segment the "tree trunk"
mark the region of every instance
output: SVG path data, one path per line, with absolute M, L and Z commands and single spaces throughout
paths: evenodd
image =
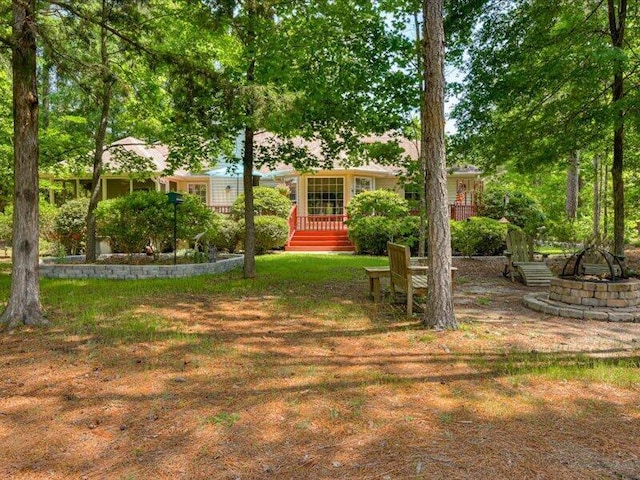
M 621 59 L 615 59 L 614 64 L 614 77 L 612 87 L 612 103 L 617 110 L 614 125 L 612 176 L 613 194 L 614 226 L 613 236 L 614 244 L 614 253 L 619 256 L 624 256 L 624 222 L 625 218 L 624 209 L 623 157 L 624 149 L 624 120 L 625 112 L 622 102 L 624 98 L 624 66 Z M 627 7 L 627 0 L 608 0 L 609 27 L 612 45 L 616 49 L 622 49 L 624 45 L 624 37 Z
M 245 111 L 246 118 L 245 125 L 244 151 L 243 160 L 243 181 L 245 204 L 245 216 L 244 262 L 243 273 L 245 278 L 255 278 L 255 231 L 253 193 L 254 138 L 254 108 L 251 88 L 255 81 L 255 48 L 256 36 L 254 25 L 256 19 L 258 6 L 254 0 L 250 0 L 245 4 L 248 16 L 248 24 L 245 41 L 250 60 L 246 74 L 246 85 L 250 92 L 249 99 Z
M 609 234 L 609 197 L 608 199 L 609 191 L 608 192 L 609 184 L 609 172 L 607 162 L 605 162 L 602 168 L 603 172 L 602 173 L 603 178 L 601 183 L 603 211 L 603 239 L 608 238 Z
M 600 233 L 600 215 L 601 211 L 600 204 L 600 160 L 597 154 L 593 157 L 593 169 L 594 173 L 593 194 L 594 199 L 593 208 L 593 217 L 592 234 L 596 245 L 601 245 L 602 241 Z
M 425 179 L 426 173 L 425 157 L 422 153 L 421 142 L 421 138 L 418 138 L 417 143 L 419 170 L 419 184 L 420 188 L 419 207 L 420 222 L 419 231 L 419 237 L 418 256 L 425 257 L 427 253 L 427 247 L 426 249 L 428 223 L 427 218 L 427 196 Z M 423 111 L 425 107 L 424 97 L 425 93 L 423 59 L 423 44 L 421 28 L 418 17 L 418 12 L 414 12 L 414 23 L 416 39 L 417 66 L 419 85 L 420 119 L 424 117 Z
M 569 220 L 576 220 L 577 216 L 579 195 L 579 176 L 580 172 L 579 155 L 578 151 L 572 151 L 568 158 L 567 177 L 567 188 L 565 208 L 566 215 Z
M 452 258 L 451 253 L 451 237 L 448 210 L 444 125 L 444 47 L 443 0 L 423 0 L 424 75 L 425 85 L 424 106 L 421 110 L 422 118 L 422 146 L 421 153 L 425 156 L 426 174 L 428 229 L 429 237 L 428 241 L 429 249 L 428 264 L 429 270 L 427 302 L 423 320 L 425 324 L 438 329 L 456 329 L 457 325 L 453 308 L 451 277 Z
M 107 16 L 106 1 L 102 1 L 102 10 L 101 45 L 100 44 L 102 73 L 101 77 L 102 85 L 102 91 L 100 95 L 101 113 L 94 137 L 94 151 L 92 175 L 92 189 L 86 219 L 87 227 L 86 250 L 86 262 L 91 263 L 96 261 L 96 224 L 95 211 L 101 196 L 101 177 L 103 165 L 102 160 L 108 123 L 114 78 L 110 71 L 109 64 L 109 58 L 107 44 L 107 30 L 104 25 Z
M 10 298 L 7 306 L 0 319 L 0 324 L 10 329 L 22 324 L 29 325 L 48 325 L 40 301 L 39 277 L 38 262 L 39 258 L 38 243 L 38 159 L 39 155 L 38 132 L 38 106 L 36 64 L 35 0 L 14 0 L 12 4 L 13 22 L 12 37 L 13 41 L 12 54 L 14 137 L 14 172 L 15 180 L 14 193 L 12 270 Z
M 243 163 L 243 181 L 245 204 L 245 230 L 244 253 L 244 278 L 255 278 L 255 230 L 254 215 L 253 192 L 253 142 L 254 132 L 252 128 L 246 126 L 245 131 L 245 137 Z

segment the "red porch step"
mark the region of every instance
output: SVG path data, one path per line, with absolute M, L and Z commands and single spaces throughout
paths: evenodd
M 317 231 L 305 230 L 296 232 L 285 248 L 285 251 L 330 251 L 353 252 L 355 251 L 353 244 L 349 241 L 347 232 L 346 230 L 336 231 Z

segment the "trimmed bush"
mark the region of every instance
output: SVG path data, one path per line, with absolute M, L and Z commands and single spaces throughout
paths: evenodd
M 259 255 L 271 250 L 284 247 L 287 241 L 289 232 L 288 224 L 287 220 L 277 216 L 263 215 L 261 216 L 256 216 L 254 220 L 255 230 L 255 253 Z M 244 239 L 244 221 L 242 220 L 238 223 L 240 224 L 241 238 Z
M 290 213 L 292 207 L 292 203 L 290 199 L 275 188 L 265 187 L 255 187 L 253 191 L 254 211 L 256 216 L 275 216 L 287 219 Z M 231 215 L 238 220 L 244 218 L 245 207 L 244 206 L 245 198 L 244 194 L 240 194 L 236 199 L 231 209 Z
M 41 200 L 39 204 L 39 234 L 41 238 L 47 241 L 56 241 L 55 223 L 59 213 L 59 208 L 45 200 Z M 86 217 L 86 210 L 85 215 Z
M 58 242 L 54 227 L 56 218 L 58 214 L 58 208 L 47 201 L 41 199 L 39 205 L 39 248 L 40 254 L 46 254 L 57 253 L 58 247 L 63 248 Z M 13 206 L 9 205 L 5 207 L 4 212 L 0 212 L 0 240 L 4 240 L 7 248 L 11 247 L 13 236 Z
M 242 231 L 239 223 L 231 218 L 220 216 L 215 216 L 210 227 L 206 232 L 204 240 L 209 245 L 215 247 L 216 250 L 221 251 L 226 251 L 230 253 L 234 253 L 240 243 Z
M 129 195 L 111 200 L 100 202 L 96 210 L 96 217 L 98 221 L 98 232 L 100 236 L 110 237 L 113 249 L 130 254 L 144 251 L 145 246 L 151 243 L 157 252 L 173 243 L 174 206 L 168 203 L 166 195 L 160 192 L 152 192 L 135 192 Z M 197 234 L 209 229 L 213 214 L 196 196 L 184 194 L 183 203 L 177 206 L 177 239 L 190 242 Z
M 387 242 L 390 241 L 407 245 L 414 250 L 418 243 L 419 233 L 419 217 L 407 217 L 400 219 L 394 219 L 381 216 L 372 216 L 349 221 L 349 237 L 355 247 L 358 254 L 387 255 Z
M 362 192 L 355 196 L 349 203 L 346 208 L 348 216 L 351 221 L 367 217 L 384 217 L 392 219 L 398 219 L 406 217 L 409 213 L 409 206 L 407 201 L 394 192 L 387 190 L 376 190 Z
M 499 222 L 493 219 L 481 217 L 473 217 L 463 221 L 451 221 L 452 249 L 466 256 L 477 255 L 501 255 L 506 248 L 505 242 L 508 225 Z
M 53 227 L 55 238 L 64 248 L 67 253 L 72 255 L 79 254 L 84 247 L 86 234 L 86 218 L 89 200 L 85 198 L 80 198 L 66 202 L 58 209 L 58 213 L 53 222 Z
M 420 218 L 409 216 L 408 202 L 402 198 L 397 193 L 387 190 L 363 191 L 355 196 L 347 206 L 349 237 L 359 254 L 386 255 L 388 241 L 409 245 L 413 250 L 418 245 Z

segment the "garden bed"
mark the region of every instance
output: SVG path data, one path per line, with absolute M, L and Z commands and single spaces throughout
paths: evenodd
M 177 265 L 173 265 L 173 256 L 164 255 L 154 261 L 154 258 L 142 255 L 131 256 L 123 255 L 101 255 L 97 264 L 84 264 L 84 256 L 71 256 L 62 258 L 48 257 L 43 259 L 39 269 L 41 277 L 48 278 L 72 279 L 78 278 L 113 279 L 141 279 L 164 278 L 175 278 L 209 274 L 220 274 L 242 266 L 244 257 L 240 255 L 228 255 L 217 257 L 215 262 L 199 263 L 184 263 L 184 257 L 179 257 Z

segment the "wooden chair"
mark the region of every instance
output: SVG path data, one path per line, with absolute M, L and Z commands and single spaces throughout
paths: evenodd
M 427 284 L 426 267 L 411 266 L 410 261 L 410 250 L 408 246 L 391 243 L 387 244 L 388 251 L 390 272 L 390 287 L 391 297 L 394 298 L 396 290 L 405 291 L 407 298 L 407 316 L 410 318 L 413 312 L 413 295 L 425 295 L 427 292 Z
M 424 265 L 414 265 L 411 263 L 410 250 L 408 246 L 391 243 L 387 244 L 389 258 L 390 280 L 390 287 L 391 297 L 394 298 L 396 289 L 407 293 L 407 316 L 411 318 L 413 311 L 413 299 L 414 295 L 425 295 L 427 292 L 427 279 L 428 267 Z M 455 284 L 455 276 L 457 271 L 457 267 L 451 267 L 451 284 L 452 294 Z
M 548 286 L 554 275 L 546 264 L 547 254 L 540 254 L 539 252 L 531 251 L 527 236 L 521 230 L 510 230 L 507 234 L 506 240 L 507 248 L 504 254 L 507 258 L 507 263 L 504 269 L 504 276 L 510 277 L 513 282 L 516 276 L 520 277 L 525 285 L 530 286 Z M 542 255 L 542 261 L 532 261 L 534 254 Z

